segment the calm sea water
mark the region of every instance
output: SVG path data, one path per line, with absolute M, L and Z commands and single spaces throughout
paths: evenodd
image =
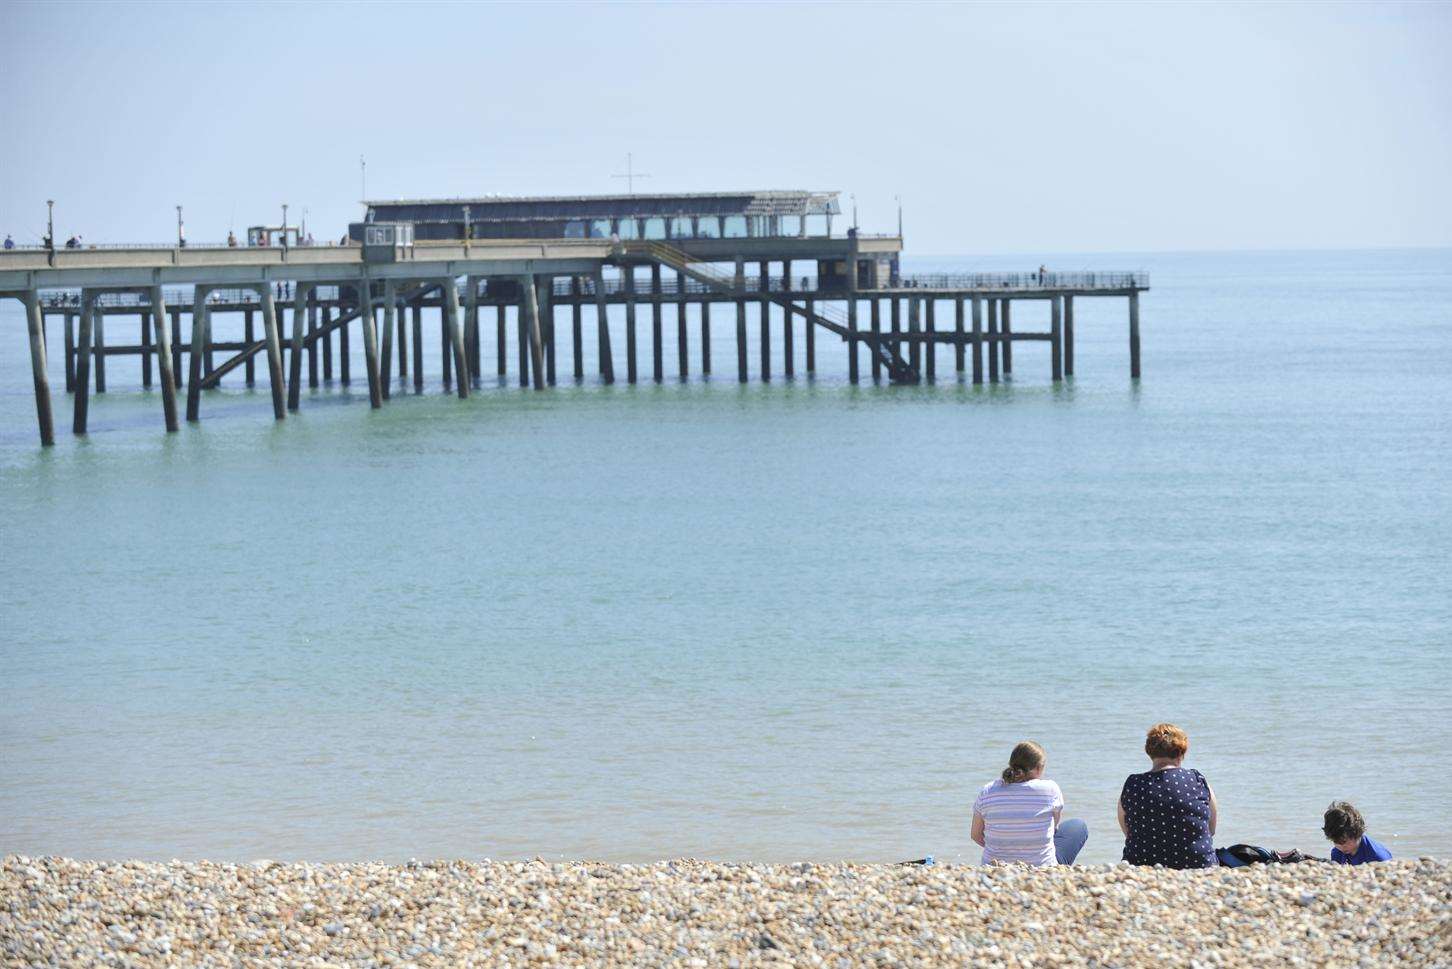
M 1353 799 L 1394 853 L 1452 855 L 1452 782 L 1443 769 L 1452 734 L 1452 251 L 1426 251 L 1058 256 L 1051 268 L 1148 268 L 1155 287 L 1143 300 L 1144 380 L 1128 380 L 1125 301 L 1079 301 L 1078 377 L 1052 387 L 1045 343 L 1017 348 L 1013 383 L 977 389 L 956 379 L 944 350 L 937 387 L 849 387 L 841 343 L 820 340 L 818 378 L 736 385 L 730 314 L 716 318 L 716 379 L 604 388 L 592 379 L 539 394 L 493 383 L 464 403 L 437 386 L 437 327 L 429 324 L 428 389 L 370 413 L 363 381 L 307 394 L 300 415 L 274 425 L 266 385 L 209 395 L 202 424 L 164 435 L 157 392 L 142 392 L 135 360 L 109 362 L 110 393 L 94 398 L 89 439 L 71 437 L 57 326 L 50 333 L 59 445 L 37 447 L 23 321 L 13 301 L 0 314 L 0 851 L 98 856 L 345 859 L 453 856 L 642 859 L 689 855 L 732 860 L 978 858 L 967 836 L 971 800 L 1021 738 L 1040 740 L 1073 814 L 1090 821 L 1089 862 L 1119 857 L 1113 809 L 1123 775 L 1144 768 L 1143 731 L 1160 718 L 1181 723 L 1223 806 L 1220 841 L 1325 850 L 1318 817 L 1332 798 Z M 916 260 L 910 270 L 1034 268 L 1037 257 Z M 1016 308 L 1016 329 L 1044 329 L 1043 304 Z M 673 311 L 667 311 L 667 372 L 674 370 Z M 133 342 L 131 327 L 109 322 L 111 341 Z

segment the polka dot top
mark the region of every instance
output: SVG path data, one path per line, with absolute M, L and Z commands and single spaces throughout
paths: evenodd
M 1129 775 L 1120 794 L 1128 829 L 1122 859 L 1134 865 L 1162 865 L 1168 868 L 1185 869 L 1213 867 L 1217 865 L 1209 829 L 1210 795 L 1208 783 L 1198 770 L 1179 768 Z

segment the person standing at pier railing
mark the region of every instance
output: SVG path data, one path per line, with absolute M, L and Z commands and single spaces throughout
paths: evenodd
M 1201 772 L 1181 766 L 1189 745 L 1187 734 L 1173 723 L 1159 723 L 1149 729 L 1144 749 L 1152 761 L 1151 771 L 1127 777 L 1118 804 L 1119 824 L 1126 837 L 1122 859 L 1132 864 L 1180 869 L 1216 867 L 1218 863 L 1212 841 L 1217 825 L 1218 806 L 1213 791 Z
M 14 241 L 11 235 L 7 233 L 4 242 L 4 250 L 12 250 L 16 247 Z
M 1037 866 L 1072 864 L 1088 838 L 1087 824 L 1079 819 L 1060 820 L 1065 801 L 1057 783 L 1043 778 L 1046 761 L 1044 749 L 1036 742 L 1026 741 L 1016 745 L 1000 778 L 984 786 L 974 803 L 971 839 L 984 848 L 982 859 L 983 864 L 1020 863 Z

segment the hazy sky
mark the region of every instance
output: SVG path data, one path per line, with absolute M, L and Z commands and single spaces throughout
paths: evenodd
M 895 225 L 894 194 L 903 196 L 909 251 L 923 254 L 1452 244 L 1452 4 L 1107 5 L 631 4 L 105 4 L 0 1 L 0 231 L 34 243 L 44 227 L 45 199 L 56 198 L 58 237 L 81 231 L 89 242 L 174 239 L 175 204 L 184 204 L 189 238 L 204 242 L 305 207 L 316 237 L 336 237 L 359 212 L 359 154 L 366 155 L 370 197 L 619 192 L 627 151 L 652 178 L 638 186 L 658 192 L 797 187 L 856 193 L 864 232 Z

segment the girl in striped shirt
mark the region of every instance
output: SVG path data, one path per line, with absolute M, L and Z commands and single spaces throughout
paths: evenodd
M 1078 819 L 1060 820 L 1064 801 L 1057 783 L 1042 778 L 1046 755 L 1039 744 L 1026 740 L 1014 748 L 1007 767 L 1000 778 L 984 786 L 974 803 L 971 838 L 983 848 L 983 864 L 1020 863 L 1032 865 L 1071 864 L 1087 840 L 1088 830 L 1085 822 Z

